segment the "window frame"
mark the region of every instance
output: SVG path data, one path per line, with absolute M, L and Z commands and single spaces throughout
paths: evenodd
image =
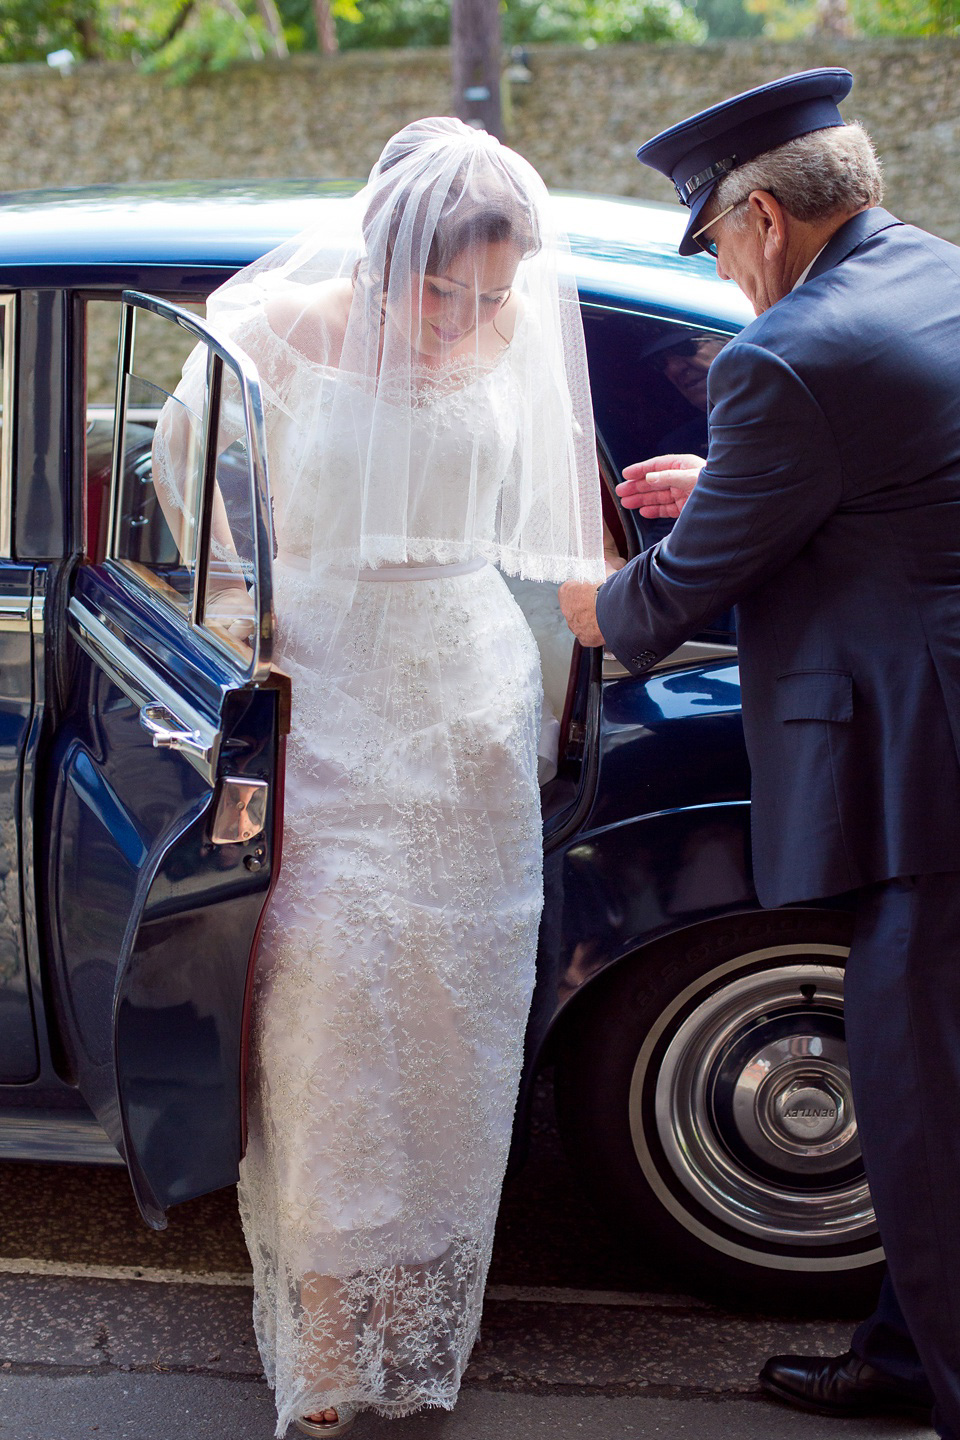
M 0 311 L 3 317 L 3 361 L 0 379 L 0 403 L 2 407 L 2 424 L 0 428 L 0 559 L 8 560 L 13 558 L 13 489 L 14 441 L 17 419 L 16 405 L 18 361 L 18 292 L 0 293 Z
M 120 293 L 121 313 L 119 335 L 111 485 L 105 563 L 118 568 L 125 577 L 163 605 L 165 611 L 229 662 L 237 673 L 251 683 L 262 683 L 270 673 L 274 625 L 272 599 L 272 532 L 265 484 L 266 460 L 263 408 L 256 371 L 244 353 L 214 335 L 195 317 L 169 300 L 126 289 Z M 145 309 L 170 324 L 178 324 L 207 348 L 206 404 L 202 418 L 202 467 L 195 520 L 197 546 L 189 607 L 185 610 L 172 602 L 159 579 L 117 552 L 121 519 L 119 478 L 122 466 L 126 408 L 126 379 L 133 359 L 136 309 Z M 231 368 L 243 393 L 245 426 L 250 443 L 248 458 L 255 546 L 253 576 L 256 624 L 250 642 L 249 662 L 203 618 L 207 602 L 210 533 L 215 487 L 223 367 Z
M 705 335 L 711 335 L 728 343 L 736 338 L 742 327 L 729 328 L 726 322 L 696 313 L 682 314 L 670 309 L 660 310 L 646 302 L 635 304 L 606 302 L 584 294 L 581 298 L 581 309 L 586 320 L 588 311 L 594 316 L 613 315 L 626 317 L 633 322 L 675 327 L 678 332 L 694 330 Z M 662 658 L 650 673 L 698 662 L 735 658 L 737 653 L 736 631 L 732 629 L 724 631 L 703 631 L 691 638 L 670 655 Z M 616 494 L 614 485 L 601 478 L 609 498 L 615 507 L 624 531 L 629 560 L 656 541 L 645 541 L 637 512 L 625 510 Z M 597 415 L 597 405 L 594 397 L 593 414 L 598 452 L 601 462 L 601 476 L 605 463 L 612 478 L 619 474 L 619 457 L 615 457 Z M 625 678 L 630 674 L 612 655 L 604 654 L 603 678 L 610 681 Z

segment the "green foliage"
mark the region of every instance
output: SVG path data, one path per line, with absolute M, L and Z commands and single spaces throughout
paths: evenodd
M 869 35 L 960 35 L 960 0 L 851 0 L 851 11 L 858 33 Z
M 148 71 L 166 73 L 174 82 L 183 82 L 199 72 L 220 70 L 240 59 L 257 58 L 272 51 L 271 38 L 253 0 L 0 0 L 0 61 L 42 61 L 52 50 L 69 49 L 78 60 L 131 58 Z M 504 44 L 538 42 L 601 44 L 629 41 L 698 41 L 706 37 L 708 18 L 680 0 L 501 0 Z M 450 0 L 333 0 L 332 7 L 339 44 L 345 49 L 362 48 L 438 46 L 450 43 Z M 289 50 L 317 48 L 313 0 L 276 0 Z M 697 6 L 735 8 L 742 0 L 696 0 Z
M 595 45 L 631 41 L 700 41 L 707 31 L 688 6 L 677 0 L 502 0 L 502 32 L 505 45 L 545 42 Z M 360 24 L 337 16 L 337 34 L 342 49 L 435 46 L 450 43 L 450 0 L 357 0 Z
M 146 69 L 168 70 L 174 78 L 185 78 L 201 69 L 221 69 L 236 59 L 268 53 L 272 47 L 267 29 L 256 12 L 255 0 L 236 0 L 232 6 L 221 0 L 0 0 L 0 61 L 42 61 L 50 52 L 68 48 L 78 60 L 115 60 L 127 58 L 142 62 Z
M 695 43 L 705 38 L 706 28 L 689 7 L 678 0 L 505 0 L 503 12 L 503 31 L 506 44 L 529 42 L 582 43 L 593 45 L 608 43 L 674 41 Z
M 694 8 L 697 18 L 706 25 L 708 35 L 711 39 L 752 37 L 760 34 L 763 28 L 763 18 L 745 9 L 743 0 L 694 0 Z
M 0 61 L 41 61 L 53 50 L 68 49 L 80 60 L 132 59 L 147 70 L 167 73 L 173 81 L 184 81 L 201 71 L 222 69 L 235 61 L 272 53 L 274 46 L 254 0 L 0 0 Z M 818 0 L 501 0 L 504 45 L 545 42 L 593 45 L 631 41 L 697 42 L 707 37 L 766 36 L 787 41 L 811 33 L 818 24 Z M 450 42 L 450 0 L 331 0 L 338 40 L 342 49 L 440 46 Z M 865 35 L 960 35 L 960 0 L 846 0 L 855 33 Z M 276 0 L 290 51 L 317 49 L 314 0 Z
M 318 49 L 314 0 L 277 0 L 277 7 L 283 21 L 287 42 L 291 51 Z M 335 19 L 339 42 L 343 47 L 345 38 L 353 27 L 364 24 L 364 16 L 356 0 L 332 0 L 331 9 Z M 445 39 L 435 43 L 446 43 Z
M 196 7 L 198 13 L 165 44 L 143 58 L 142 68 L 149 73 L 166 73 L 173 83 L 183 83 L 202 71 L 216 72 L 227 68 L 236 61 L 253 58 L 261 58 L 270 51 L 270 40 L 266 28 L 258 16 L 244 16 L 244 24 L 218 6 L 206 4 Z
M 355 19 L 335 13 L 338 43 L 342 49 L 397 48 L 447 45 L 450 38 L 450 0 L 357 0 Z
M 99 0 L 4 0 L 0 9 L 0 61 L 42 61 L 49 52 L 68 47 L 79 58 L 98 58 L 100 48 L 98 44 L 100 23 L 103 7 Z
M 774 40 L 790 40 L 802 37 L 813 29 L 816 18 L 817 0 L 744 0 L 745 9 L 760 20 L 763 35 Z
M 846 0 L 854 34 L 866 36 L 893 36 L 960 35 L 960 0 Z M 819 18 L 817 0 L 744 0 L 746 9 L 761 20 L 763 35 L 776 40 L 790 40 L 814 32 Z

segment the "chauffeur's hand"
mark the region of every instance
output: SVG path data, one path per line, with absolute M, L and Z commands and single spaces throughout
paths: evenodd
M 623 471 L 624 480 L 615 488 L 625 509 L 638 509 L 645 518 L 677 518 L 694 486 L 705 463 L 703 458 L 690 454 L 665 454 L 627 466 Z
M 604 638 L 597 623 L 596 608 L 596 597 L 600 587 L 589 582 L 568 581 L 561 585 L 558 593 L 562 611 L 569 628 L 584 647 L 592 647 L 604 645 Z

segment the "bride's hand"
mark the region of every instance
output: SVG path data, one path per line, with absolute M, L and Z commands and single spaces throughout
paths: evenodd
M 208 596 L 205 612 L 205 622 L 214 625 L 232 639 L 248 644 L 256 625 L 252 599 L 245 587 L 233 586 Z
M 694 486 L 705 463 L 703 458 L 690 454 L 665 454 L 627 466 L 623 471 L 624 480 L 615 488 L 625 509 L 637 509 L 646 518 L 677 518 Z

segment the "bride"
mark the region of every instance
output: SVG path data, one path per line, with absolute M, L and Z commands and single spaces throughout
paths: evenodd
M 245 270 L 210 298 L 209 315 L 256 362 L 264 391 L 274 518 L 278 664 L 292 676 L 293 716 L 287 755 L 283 867 L 262 933 L 254 1005 L 248 1148 L 241 1167 L 240 1206 L 254 1271 L 256 1332 L 266 1373 L 276 1390 L 279 1437 L 291 1422 L 310 1435 L 342 1435 L 362 1409 L 399 1417 L 425 1406 L 453 1407 L 477 1331 L 518 1084 L 542 901 L 538 760 L 541 690 L 537 645 L 499 570 L 540 581 L 604 579 L 598 482 L 578 300 L 538 175 L 494 138 L 447 118 L 409 124 L 388 142 L 341 235 L 310 233 Z

